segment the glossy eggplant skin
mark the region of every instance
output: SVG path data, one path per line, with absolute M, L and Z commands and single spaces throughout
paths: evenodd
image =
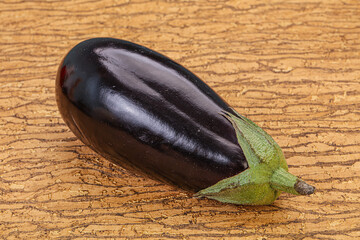
M 77 137 L 97 152 L 117 164 L 129 169 L 133 169 L 192 191 L 198 191 L 214 184 L 221 180 L 235 175 L 247 169 L 248 163 L 238 142 L 233 125 L 220 113 L 224 111 L 234 113 L 228 104 L 200 79 L 182 66 L 162 55 L 142 46 L 126 41 L 109 38 L 96 38 L 82 42 L 73 48 L 65 57 L 59 67 L 56 83 L 56 94 L 58 107 L 64 120 Z

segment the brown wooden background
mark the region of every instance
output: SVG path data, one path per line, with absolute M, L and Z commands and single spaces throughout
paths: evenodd
M 0 0 L 0 238 L 5 239 L 257 239 L 360 239 L 360 2 L 327 0 L 285 1 L 225 1 L 153 1 L 147 0 L 107 1 L 82 0 L 76 1 Z M 273 206 L 250 207 L 221 204 L 215 201 L 194 199 L 179 189 L 129 173 L 101 158 L 75 138 L 60 118 L 54 96 L 54 82 L 58 64 L 70 48 L 80 41 L 99 36 L 121 38 L 147 46 L 168 56 L 181 63 L 203 79 L 241 113 L 249 117 L 269 132 L 283 149 L 292 172 L 317 187 L 317 193 L 311 196 L 291 196 L 284 193 Z

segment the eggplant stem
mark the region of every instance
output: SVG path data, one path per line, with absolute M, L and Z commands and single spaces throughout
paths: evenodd
M 272 188 L 276 189 L 277 190 L 284 191 L 292 194 L 301 195 L 309 195 L 313 193 L 314 193 L 315 189 L 314 187 L 297 178 L 297 177 L 288 172 L 284 169 L 280 167 L 278 169 L 274 171 L 271 177 L 270 181 Z

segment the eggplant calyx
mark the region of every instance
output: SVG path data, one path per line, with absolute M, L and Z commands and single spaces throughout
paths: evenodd
M 258 166 L 253 168 L 249 168 L 241 173 L 229 178 L 224 179 L 213 185 L 196 193 L 194 197 L 204 197 L 227 203 L 246 205 L 267 205 L 272 203 L 280 195 L 280 191 L 273 189 L 269 183 L 269 180 L 272 174 L 263 166 Z
M 250 120 L 242 116 L 233 109 L 234 114 L 227 112 L 220 113 L 232 123 L 240 146 L 241 147 L 248 162 L 249 168 L 246 170 L 234 176 L 224 179 L 213 185 L 196 193 L 194 197 L 205 197 L 228 203 L 248 205 L 267 205 L 273 203 L 278 197 L 282 191 L 298 195 L 308 195 L 313 193 L 315 188 L 294 176 L 287 171 L 288 167 L 282 151 L 278 144 L 262 129 Z

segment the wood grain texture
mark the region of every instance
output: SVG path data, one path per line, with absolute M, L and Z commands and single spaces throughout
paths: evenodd
M 226 1 L 152 1 L 146 0 L 110 1 L 81 0 L 77 1 L 0 0 L 0 230 L 0 238 L 5 239 L 275 239 L 360 239 L 360 12 L 360 1 L 311 0 L 269 1 L 262 0 Z M 62 120 L 58 112 L 54 96 L 54 82 L 58 64 L 72 46 L 85 39 L 100 36 L 120 38 L 141 44 L 160 52 L 179 62 L 199 76 L 241 113 L 249 117 L 270 133 L 284 150 L 291 172 L 317 187 L 317 193 L 311 196 L 291 196 L 284 193 L 273 205 L 258 207 L 229 205 L 202 199 L 194 199 L 187 193 L 168 185 L 134 175 L 100 157 L 74 137 Z

